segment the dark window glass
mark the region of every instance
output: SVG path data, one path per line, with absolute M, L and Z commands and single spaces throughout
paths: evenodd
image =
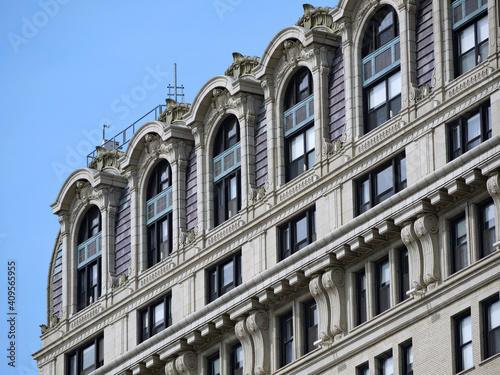
M 364 269 L 356 274 L 356 297 L 357 319 L 357 325 L 364 323 L 367 319 L 367 311 L 366 278 L 366 273 Z
M 162 160 L 154 169 L 148 183 L 147 194 L 147 200 L 151 199 L 165 190 L 170 187 L 172 182 L 171 169 L 169 164 L 166 160 Z
M 104 361 L 103 354 L 103 336 L 101 335 L 86 343 L 71 353 L 66 356 L 66 374 L 71 375 L 87 375 L 103 365 Z
M 409 276 L 409 265 L 408 248 L 404 247 L 398 250 L 399 256 L 399 302 L 406 300 L 408 297 L 407 293 L 410 289 Z
M 286 180 L 290 181 L 312 167 L 315 161 L 315 141 L 313 121 L 314 109 L 314 103 L 311 101 L 295 109 L 285 117 L 285 132 L 291 131 L 296 126 L 296 130 L 285 136 L 286 174 Z M 311 72 L 306 68 L 302 68 L 293 76 L 287 88 L 284 107 L 285 112 L 303 101 L 313 94 L 313 84 Z
M 484 359 L 488 358 L 496 354 L 500 353 L 500 302 L 498 294 L 482 303 L 483 311 L 483 329 L 484 355 Z
M 468 312 L 461 315 L 455 318 L 455 349 L 456 371 L 457 373 L 472 367 L 473 363 L 472 346 L 471 317 L 469 310 Z
M 389 6 L 384 6 L 371 18 L 364 35 L 362 49 L 362 58 L 366 58 L 363 65 L 364 83 L 364 101 L 365 133 L 369 132 L 399 113 L 401 109 L 401 73 L 399 69 L 399 41 L 394 39 L 399 38 L 398 19 L 395 10 Z M 387 44 L 392 43 L 397 43 L 391 47 Z
M 142 342 L 160 332 L 172 324 L 172 317 L 171 294 L 167 294 L 139 311 L 138 316 L 138 320 L 139 342 Z
M 489 31 L 487 9 L 486 3 L 474 0 L 459 0 L 452 3 L 453 13 L 453 26 L 455 57 L 455 76 L 457 77 L 473 68 L 487 59 L 489 52 L 488 39 L 489 41 Z
M 78 240 L 79 245 L 101 232 L 101 216 L 100 211 L 97 206 L 92 206 L 87 212 L 84 217 L 80 226 Z
M 491 113 L 490 102 L 485 103 L 464 115 L 449 125 L 449 159 L 452 160 L 470 150 L 488 139 L 492 137 Z
M 480 256 L 483 257 L 488 255 L 495 251 L 494 243 L 496 242 L 495 225 L 495 210 L 493 201 L 494 200 L 490 199 L 482 203 L 479 207 L 480 233 Z
M 385 258 L 380 261 L 376 263 L 376 296 L 377 300 L 376 307 L 377 314 L 379 314 L 390 308 L 390 264 L 388 258 Z
M 452 274 L 468 266 L 467 236 L 467 224 L 465 215 L 462 214 L 458 217 L 453 219 L 450 223 L 451 229 L 451 268 Z
M 398 28 L 398 19 L 394 9 L 389 6 L 384 6 L 371 18 L 364 35 L 362 49 L 362 56 L 365 57 L 388 43 L 399 35 Z
M 231 359 L 231 363 L 230 374 L 233 375 L 243 375 L 243 352 L 241 344 L 238 342 L 231 346 L 231 352 L 230 350 Z
M 318 322 L 317 305 L 315 300 L 312 299 L 304 304 L 304 323 L 305 321 L 304 330 L 304 354 L 308 353 L 316 348 L 314 344 L 318 339 Z
M 220 358 L 219 353 L 217 353 L 207 358 L 208 368 L 208 375 L 220 375 Z
M 280 368 L 290 363 L 294 360 L 294 352 L 293 339 L 294 341 L 293 332 L 293 317 L 292 312 L 287 314 L 280 317 Z
M 296 216 L 286 223 L 279 227 L 278 231 L 279 233 L 280 260 L 282 260 L 310 244 L 316 240 L 315 208 L 314 206 L 306 211 Z
M 369 366 L 369 365 L 370 364 L 366 363 L 362 365 L 361 365 L 356 368 L 356 375 L 370 375 Z
M 224 160 L 220 160 L 214 164 L 214 222 L 216 226 L 222 223 L 237 214 L 241 208 L 241 183 L 240 168 L 235 164 L 241 157 L 239 148 L 235 154 L 229 150 L 239 146 L 240 139 L 239 122 L 235 116 L 231 115 L 224 120 L 221 125 L 216 136 L 213 151 L 213 157 L 215 158 L 227 151 L 231 154 L 221 156 Z
M 147 242 L 148 250 L 147 257 L 148 267 L 151 267 L 161 261 L 164 256 L 168 256 L 172 250 L 172 218 L 171 209 L 168 209 L 167 202 L 172 198 L 165 196 L 157 196 L 172 186 L 172 182 L 171 169 L 169 164 L 166 160 L 162 160 L 154 169 L 150 178 L 147 191 L 147 201 L 159 197 L 157 203 L 148 206 L 148 218 L 154 220 L 147 225 Z
M 241 252 L 239 252 L 224 260 L 213 267 L 207 270 L 207 283 L 208 287 L 207 294 L 207 303 L 211 302 L 241 284 L 242 280 L 241 275 Z
M 356 195 L 357 205 L 356 203 L 357 214 L 360 215 L 376 205 L 389 198 L 393 195 L 407 187 L 406 166 L 406 161 L 405 154 L 402 153 L 356 180 Z
M 302 68 L 294 75 L 288 85 L 287 90 L 285 96 L 285 104 L 284 109 L 287 110 L 299 103 L 305 99 L 313 93 L 313 83 L 312 76 L 310 72 L 307 68 Z
M 86 264 L 78 269 L 77 276 L 77 309 L 80 310 L 88 306 L 93 302 L 97 301 L 101 294 L 101 258 L 99 257 L 91 262 Z
M 393 375 L 393 357 L 391 352 L 389 352 L 377 358 L 377 374 L 380 375 Z
M 413 375 L 413 348 L 412 343 L 411 341 L 406 343 L 401 346 L 401 351 L 402 357 L 401 355 L 402 367 L 402 375 Z

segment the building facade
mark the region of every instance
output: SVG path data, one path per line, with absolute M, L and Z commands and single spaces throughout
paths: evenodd
M 340 0 L 336 8 L 304 6 L 304 13 L 295 26 L 286 27 L 273 38 L 260 58 L 237 54 L 227 71 L 204 84 L 191 105 L 171 101 L 159 120 L 141 125 L 124 150 L 100 149 L 88 168 L 78 169 L 68 177 L 52 207 L 61 225 L 49 267 L 47 324 L 42 326 L 42 349 L 35 353 L 41 375 L 233 374 L 498 374 L 500 370 L 500 65 L 500 10 L 495 0 Z

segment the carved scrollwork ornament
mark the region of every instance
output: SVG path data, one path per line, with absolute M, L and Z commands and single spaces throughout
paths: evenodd
M 174 360 L 173 358 L 168 360 L 165 366 L 165 374 L 168 375 L 179 375 L 179 372 L 176 370 L 175 365 L 175 358 Z
M 267 312 L 260 310 L 255 312 L 251 313 L 247 319 L 247 327 L 249 331 L 253 332 L 267 329 L 269 324 Z
M 500 172 L 496 171 L 487 179 L 487 189 L 490 196 L 494 197 L 500 195 Z
M 187 352 L 182 353 L 176 358 L 175 362 L 175 366 L 177 370 L 182 375 L 194 374 L 197 367 L 196 353 L 189 351 Z

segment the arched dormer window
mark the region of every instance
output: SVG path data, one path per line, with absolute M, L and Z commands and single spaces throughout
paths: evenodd
M 286 180 L 288 182 L 312 167 L 315 161 L 315 156 L 314 149 L 315 145 L 314 128 L 314 108 L 313 85 L 312 75 L 307 68 L 301 68 L 292 78 L 287 88 L 285 95 L 284 110 L 284 120 Z
M 365 32 L 362 44 L 362 59 L 364 106 L 364 133 L 371 131 L 399 113 L 401 109 L 401 82 L 400 59 L 400 40 L 397 14 L 391 6 L 384 6 L 372 17 Z
M 171 168 L 169 164 L 166 160 L 162 160 L 154 169 L 150 178 L 147 189 L 147 200 L 146 204 L 147 214 L 147 256 L 148 268 L 160 262 L 163 257 L 169 255 L 172 249 L 172 177 Z
M 224 120 L 219 129 L 216 136 L 213 151 L 214 191 L 214 222 L 215 226 L 219 225 L 233 216 L 241 209 L 241 159 L 239 122 L 235 116 L 231 115 Z
M 80 225 L 78 234 L 77 257 L 77 309 L 81 310 L 99 298 L 101 294 L 101 214 L 97 206 L 92 206 L 85 215 Z

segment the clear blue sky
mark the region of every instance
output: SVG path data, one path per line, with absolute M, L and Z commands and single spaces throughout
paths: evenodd
M 106 134 L 114 135 L 159 104 L 164 104 L 168 85 L 174 83 L 174 63 L 177 63 L 178 83 L 185 86 L 186 102 L 190 103 L 204 83 L 213 76 L 223 74 L 232 61 L 232 52 L 261 57 L 271 39 L 283 28 L 292 25 L 303 15 L 302 0 L 151 0 L 143 1 L 125 0 L 87 1 L 65 0 L 31 0 L 27 1 L 2 1 L 0 7 L 0 111 L 1 117 L 0 156 L 0 200 L 0 370 L 2 374 L 37 374 L 36 366 L 30 355 L 41 348 L 39 324 L 46 324 L 47 279 L 49 263 L 59 224 L 49 205 L 54 202 L 64 180 L 75 169 L 86 166 L 85 157 L 100 140 L 104 123 L 113 125 Z M 16 369 L 9 367 L 6 356 L 8 345 L 7 263 L 15 259 L 17 280 L 16 299 Z M 315 6 L 334 6 L 336 1 L 306 1 Z

